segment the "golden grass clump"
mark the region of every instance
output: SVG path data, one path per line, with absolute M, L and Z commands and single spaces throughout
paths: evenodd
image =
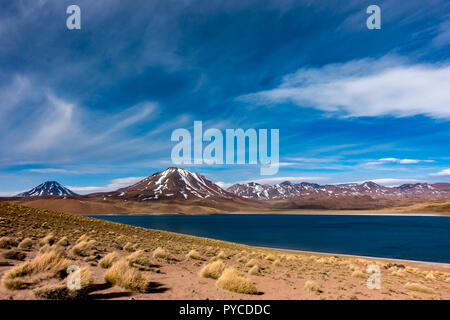
M 250 260 L 246 263 L 246 267 L 252 267 L 258 264 L 257 260 L 256 259 L 252 259 Z
M 244 277 L 238 275 L 237 271 L 232 268 L 226 268 L 223 272 L 217 281 L 216 284 L 219 288 L 233 292 L 244 294 L 257 294 L 258 292 L 255 286 L 251 281 Z
M 60 248 L 55 245 L 51 245 L 46 244 L 39 249 L 39 253 L 41 254 L 46 253 L 52 251 L 56 251 L 62 254 L 64 251 Z
M 26 254 L 23 253 L 17 250 L 12 250 L 14 249 L 10 250 L 9 250 L 3 253 L 2 254 L 3 257 L 7 259 L 18 260 L 22 261 L 23 260 L 26 258 Z
M 137 265 L 146 266 L 150 266 L 151 264 L 150 260 L 148 258 L 145 254 L 144 250 L 139 250 L 132 253 L 124 259 L 132 266 L 136 264 Z
M 276 259 L 275 255 L 271 254 L 270 254 L 266 256 L 265 259 L 272 262 L 276 260 Z
M 322 293 L 320 285 L 316 282 L 311 280 L 309 280 L 305 282 L 304 289 L 307 291 L 315 293 Z
M 203 267 L 200 273 L 201 276 L 207 278 L 218 279 L 222 274 L 225 269 L 225 265 L 220 259 L 216 261 L 208 264 Z
M 360 264 L 366 265 L 370 265 L 374 264 L 373 262 L 365 259 L 359 258 L 355 260 L 357 261 L 356 262 Z
M 130 252 L 132 252 L 136 251 L 136 246 L 129 242 L 128 242 L 123 246 L 123 250 Z
M 258 265 L 254 265 L 253 267 L 249 269 L 248 273 L 251 275 L 258 275 L 260 270 L 259 266 Z
M 193 249 L 193 250 L 190 251 L 186 256 L 187 258 L 197 260 L 204 260 L 202 256 L 201 256 L 199 252 Z
M 247 262 L 247 258 L 245 256 L 241 256 L 238 258 L 238 262 L 242 263 L 246 263 Z
M 352 271 L 360 270 L 360 268 L 356 265 L 352 263 L 348 265 L 349 270 Z
M 289 255 L 286 256 L 286 260 L 289 261 L 293 261 L 297 260 L 297 257 L 294 255 L 289 254 Z
M 18 248 L 24 250 L 28 250 L 32 248 L 33 244 L 32 240 L 29 238 L 25 238 L 18 244 Z
M 412 273 L 416 273 L 420 271 L 418 270 L 420 269 L 409 266 L 406 266 L 405 269 L 406 271 Z
M 86 241 L 82 241 L 77 243 L 72 249 L 72 253 L 75 255 L 83 257 L 91 256 L 95 250 L 95 244 L 96 244 L 95 240 L 90 240 Z
M 367 278 L 367 274 L 366 274 L 360 270 L 355 270 L 354 272 L 353 270 L 352 277 L 356 278 L 360 278 L 365 279 Z
M 77 244 L 81 242 L 86 241 L 86 242 L 90 240 L 88 236 L 85 234 L 83 234 L 83 235 L 79 237 L 79 238 L 76 242 Z
M 1 237 L 0 240 L 0 248 L 6 249 L 10 249 L 11 247 L 15 245 L 15 241 L 13 240 L 9 237 Z
M 108 254 L 101 259 L 100 258 L 99 264 L 101 268 L 107 269 L 111 267 L 114 263 L 120 259 L 120 255 L 116 252 L 115 251 Z
M 433 294 L 434 292 L 432 289 L 427 287 L 423 285 L 418 283 L 413 283 L 409 282 L 404 285 L 405 289 L 418 292 L 430 294 Z
M 2 278 L 3 285 L 10 290 L 18 290 L 25 289 L 33 285 L 34 281 L 26 277 L 41 273 L 47 273 L 47 277 L 61 276 L 65 274 L 66 270 L 70 264 L 70 261 L 62 256 L 58 251 L 51 251 L 43 254 L 40 254 L 30 261 L 28 261 L 9 270 Z
M 128 262 L 124 259 L 122 259 L 112 265 L 112 267 L 106 271 L 104 278 L 106 282 L 122 287 L 122 288 L 138 292 L 147 292 L 150 284 L 149 280 L 139 271 L 136 269 L 131 267 Z
M 67 247 L 70 244 L 68 239 L 65 235 L 64 237 L 60 239 L 57 243 L 58 247 L 59 246 Z
M 319 263 L 324 264 L 328 263 L 328 258 L 324 257 L 322 257 L 316 260 L 318 261 L 315 262 Z
M 393 269 L 391 273 L 392 275 L 400 277 L 406 277 L 406 273 L 405 269 L 396 269 L 390 268 Z
M 275 259 L 277 260 L 273 261 L 273 265 L 276 266 L 281 266 L 282 265 L 280 260 L 279 259 Z
M 433 281 L 437 279 L 436 278 L 433 272 L 434 271 L 430 271 L 425 275 L 425 279 Z
M 36 297 L 41 299 L 64 300 L 71 300 L 84 299 L 88 295 L 88 291 L 93 282 L 92 278 L 92 274 L 89 267 L 84 267 L 80 269 L 80 280 L 81 289 L 69 289 L 67 285 L 67 278 L 57 284 L 49 285 L 36 289 L 33 292 Z
M 43 238 L 40 241 L 39 239 L 39 244 L 41 247 L 46 245 L 50 245 L 50 246 L 54 244 L 55 242 L 55 238 L 53 234 L 49 234 Z
M 220 259 L 227 259 L 227 256 L 223 250 L 219 252 L 216 257 Z
M 153 255 L 154 258 L 159 259 L 164 259 L 168 260 L 172 258 L 171 257 L 170 253 L 166 250 L 160 247 L 158 247 L 158 248 L 154 250 Z

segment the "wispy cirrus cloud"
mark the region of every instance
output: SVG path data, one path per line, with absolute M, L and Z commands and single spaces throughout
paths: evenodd
M 444 169 L 440 171 L 435 173 L 431 173 L 430 176 L 437 177 L 450 177 L 450 169 Z
M 386 116 L 405 117 L 419 115 L 425 115 L 433 118 L 450 119 L 450 91 L 445 88 L 450 88 L 450 64 L 446 63 L 436 64 L 409 64 L 401 58 L 389 56 L 378 60 L 368 59 L 355 60 L 338 64 L 331 64 L 318 68 L 301 68 L 297 72 L 285 76 L 281 84 L 276 88 L 240 96 L 238 100 L 264 105 L 291 103 L 300 107 L 311 107 L 327 112 L 335 113 L 345 117 L 380 116 Z
M 121 188 L 126 187 L 138 182 L 146 177 L 128 177 L 124 178 L 120 178 L 111 180 L 110 183 L 105 186 L 83 186 L 85 187 L 70 186 L 66 187 L 73 191 L 80 194 L 85 194 L 101 192 L 105 192 L 114 191 Z
M 25 171 L 36 173 L 46 173 L 44 174 L 51 173 L 68 173 L 69 171 L 69 170 L 57 168 L 36 168 L 34 169 L 28 169 Z
M 433 163 L 434 161 L 435 160 L 430 160 L 412 159 L 408 159 L 390 158 L 382 158 L 375 161 L 367 162 L 366 165 L 372 165 L 387 164 L 392 163 L 405 164 L 409 164 L 428 163 Z

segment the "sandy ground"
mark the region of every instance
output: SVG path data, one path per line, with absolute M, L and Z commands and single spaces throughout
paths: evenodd
M 104 280 L 105 269 L 100 268 L 96 262 L 88 263 L 82 259 L 71 254 L 67 248 L 68 256 L 76 266 L 89 266 L 94 278 L 94 285 L 89 297 L 94 299 L 288 299 L 408 299 L 450 299 L 450 265 L 419 262 L 411 262 L 329 255 L 281 251 L 273 251 L 277 262 L 267 260 L 263 253 L 250 252 L 223 259 L 225 265 L 237 268 L 240 273 L 253 282 L 260 293 L 255 295 L 233 293 L 219 288 L 215 285 L 216 280 L 202 277 L 198 274 L 204 264 L 215 257 L 204 255 L 205 261 L 189 259 L 182 254 L 174 255 L 177 261 L 170 261 L 153 258 L 151 252 L 145 253 L 156 267 L 154 271 L 142 271 L 153 283 L 148 293 L 137 293 L 107 284 Z M 369 275 L 364 272 L 368 265 L 377 263 L 381 268 L 381 289 L 369 289 L 366 284 Z M 1 286 L 0 291 L 0 299 L 36 299 L 32 290 L 8 290 Z M 23 262 L 0 258 L 0 278 L 7 270 Z M 246 272 L 251 268 L 244 266 L 253 257 L 261 268 L 259 275 L 250 275 Z M 405 289 L 405 283 L 417 283 L 432 290 L 432 294 Z M 305 289 L 305 283 L 312 280 L 319 285 L 320 291 L 311 292 Z M 28 261 L 38 253 L 37 247 L 29 252 L 25 251 Z M 101 254 L 112 251 L 110 247 L 97 248 Z M 117 250 L 123 257 L 130 253 L 122 250 Z M 392 274 L 398 269 L 406 271 L 397 275 Z M 396 266 L 386 269 L 389 263 Z M 356 275 L 354 269 L 363 272 Z M 0 255 L 7 250 L 1 248 Z M 428 277 L 431 272 L 433 278 Z

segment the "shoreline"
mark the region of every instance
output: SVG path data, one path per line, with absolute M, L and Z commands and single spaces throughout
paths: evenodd
M 450 269 L 450 263 L 428 261 L 414 260 L 405 259 L 399 258 L 377 257 L 371 256 L 357 255 L 338 253 L 334 253 L 315 251 L 288 249 L 279 248 L 271 247 L 255 246 L 251 246 L 254 247 L 264 249 L 273 250 L 286 251 L 294 253 L 307 254 L 313 254 L 330 256 L 334 256 L 354 258 L 360 258 L 377 260 L 390 261 L 409 263 L 418 264 L 435 265 L 446 268 Z
M 412 216 L 421 217 L 450 217 L 449 215 L 442 214 L 421 212 L 417 213 L 410 213 L 412 212 L 405 213 L 385 212 L 387 213 L 368 212 L 362 211 L 354 212 L 348 211 L 342 210 L 344 211 L 316 211 L 318 212 L 304 211 L 306 212 L 301 211 L 291 212 L 287 211 L 265 212 L 223 212 L 219 213 L 215 212 L 211 213 L 166 213 L 162 212 L 142 213 L 120 213 L 104 214 L 100 213 L 92 214 L 83 214 L 79 213 L 76 215 L 85 216 L 158 216 L 186 216 L 193 215 L 191 216 L 218 215 L 281 215 L 327 215 L 338 216 L 340 215 L 345 216 L 349 215 L 354 216 L 397 216 L 414 217 Z

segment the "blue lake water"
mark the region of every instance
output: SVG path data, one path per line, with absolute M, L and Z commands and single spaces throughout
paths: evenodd
M 373 216 L 351 215 L 294 215 L 272 214 L 216 214 L 212 215 L 183 216 L 175 215 L 149 216 L 91 216 L 96 218 L 140 227 L 163 230 L 257 246 L 334 253 L 438 262 L 450 263 L 450 218 L 429 216 L 424 217 L 416 216 Z

